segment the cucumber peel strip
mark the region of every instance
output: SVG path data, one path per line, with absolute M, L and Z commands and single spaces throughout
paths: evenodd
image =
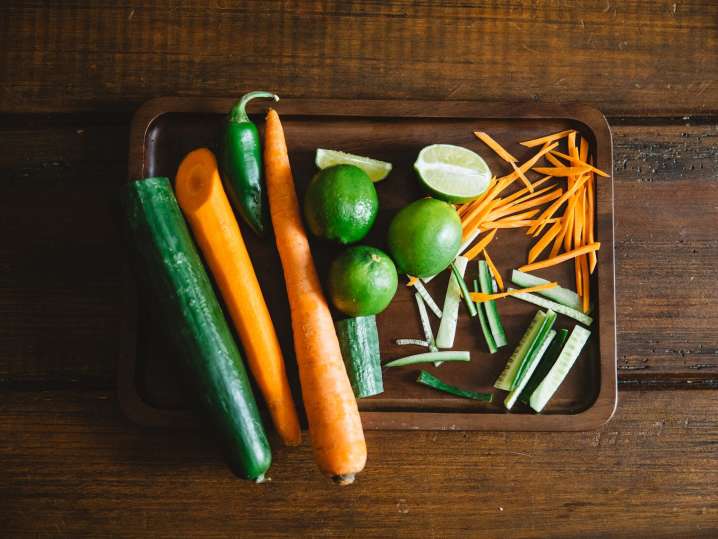
M 530 293 L 518 293 L 508 297 L 510 297 L 522 300 L 544 308 L 550 309 L 555 312 L 574 319 L 587 326 L 592 324 L 593 320 L 591 317 L 581 312 L 551 300 L 546 299 L 537 295 Z M 512 291 L 510 290 L 516 290 L 510 287 L 506 290 Z
M 390 361 L 382 366 L 390 368 L 430 362 L 441 361 L 461 361 L 466 362 L 470 361 L 470 351 L 440 351 L 438 352 L 429 352 L 412 355 Z
M 437 390 L 442 391 L 457 396 L 490 403 L 493 399 L 492 393 L 476 392 L 468 390 L 464 390 L 451 385 L 447 384 L 426 371 L 422 370 L 417 378 L 417 382 Z

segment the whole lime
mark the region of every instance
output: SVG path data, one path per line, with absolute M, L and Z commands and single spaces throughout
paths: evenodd
M 377 314 L 385 309 L 389 305 L 397 290 L 398 278 L 396 268 L 390 257 L 381 250 L 366 246 L 354 246 L 346 250 L 333 261 L 330 267 L 328 283 L 330 296 L 335 307 L 342 312 L 350 316 L 365 316 Z
M 460 219 L 453 206 L 445 202 L 431 198 L 425 198 L 416 201 L 401 209 L 394 217 L 389 227 L 388 234 L 389 250 L 400 272 L 417 277 L 428 277 L 438 273 L 447 267 L 457 255 L 461 245 L 462 231 Z
M 341 164 L 321 170 L 312 178 L 304 199 L 304 213 L 306 222 L 311 232 L 316 236 L 344 244 L 354 243 L 364 238 L 374 224 L 378 211 L 378 196 L 373 183 L 367 174 L 356 165 Z

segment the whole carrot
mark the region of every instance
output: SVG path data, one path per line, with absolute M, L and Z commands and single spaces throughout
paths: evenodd
M 339 484 L 350 484 L 366 464 L 366 446 L 358 407 L 342 359 L 339 343 L 327 302 L 323 294 L 301 218 L 283 130 L 278 114 L 270 108 L 266 119 L 264 153 L 265 171 L 270 211 L 277 245 L 283 268 L 290 306 L 294 343 L 304 401 L 315 458 L 321 470 Z
M 179 205 L 189 222 L 194 235 L 216 281 L 246 353 L 250 369 L 264 398 L 279 436 L 286 445 L 298 445 L 301 441 L 301 431 L 285 370 L 284 360 L 273 324 L 236 219 L 233 213 L 223 187 L 214 154 L 205 147 L 189 152 L 180 165 L 176 179 L 176 189 Z

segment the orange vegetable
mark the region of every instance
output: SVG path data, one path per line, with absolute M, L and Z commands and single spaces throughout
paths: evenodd
M 528 259 L 528 263 L 532 263 L 556 236 L 557 236 L 561 229 L 561 224 L 557 222 L 550 228 L 546 232 L 529 251 Z
M 537 220 L 539 222 L 536 226 L 529 229 L 529 232 L 536 235 L 542 230 L 546 220 L 553 216 L 553 215 L 563 203 L 572 198 L 587 179 L 586 177 L 582 177 L 576 182 L 560 197 L 545 210 Z
M 483 253 L 488 267 L 495 280 L 497 285 L 499 289 L 503 291 L 505 287 L 504 286 L 503 280 L 501 276 L 489 255 L 487 250 L 484 247 Z
M 463 256 L 469 260 L 473 260 L 476 256 L 484 250 L 493 239 L 496 234 L 497 230 L 493 229 L 487 234 L 467 252 Z
M 289 301 L 295 350 L 304 402 L 315 458 L 321 470 L 340 484 L 350 484 L 365 465 L 367 453 L 365 440 L 357 404 L 345 368 L 332 318 L 317 275 L 306 233 L 303 226 L 283 130 L 278 114 L 271 108 L 267 115 L 265 130 L 264 158 L 270 213 L 284 274 Z
M 531 293 L 557 287 L 559 283 L 553 282 L 542 284 L 527 288 L 514 290 L 493 294 L 474 292 L 469 294 L 472 300 L 476 302 L 485 302 L 499 299 L 521 293 Z
M 553 143 L 553 144 L 545 146 L 530 159 L 520 166 L 519 169 L 505 176 L 498 179 L 498 185 L 502 187 L 498 191 L 501 191 L 518 178 L 519 171 L 525 174 L 529 170 L 546 154 L 557 147 L 559 143 Z
M 502 207 L 494 210 L 487 218 L 489 220 L 494 220 L 506 215 L 507 215 L 537 206 L 561 197 L 563 192 L 560 188 L 542 196 L 529 199 L 523 202 L 517 202 L 511 205 Z
M 529 193 L 529 189 L 525 187 L 518 191 L 512 194 L 500 199 L 497 207 L 502 207 L 511 202 L 519 203 L 526 199 L 536 196 L 552 188 L 554 186 L 548 186 L 548 187 Z M 533 187 L 536 188 L 552 178 L 551 176 L 546 176 L 543 178 L 532 183 Z
M 485 208 L 477 215 L 473 219 L 462 224 L 462 243 L 468 240 L 468 239 L 478 227 L 482 224 L 486 217 L 494 208 L 498 201 L 496 200 L 491 200 Z
M 593 175 L 589 173 L 589 177 L 587 183 L 587 221 L 586 226 L 587 234 L 586 243 L 593 243 L 594 239 L 595 203 L 595 196 Z M 590 273 L 593 273 L 597 264 L 597 259 L 595 251 L 589 254 L 590 266 Z
M 301 441 L 301 430 L 286 374 L 282 353 L 272 321 L 238 225 L 223 188 L 214 154 L 205 147 L 189 152 L 180 165 L 176 179 L 176 190 L 177 198 L 218 286 L 245 351 L 250 369 L 267 405 L 277 432 L 285 445 L 298 445 Z
M 521 142 L 520 144 L 527 147 L 534 147 L 539 146 L 559 140 L 566 137 L 571 133 L 575 133 L 575 130 L 567 130 L 527 141 Z
M 417 277 L 411 276 L 409 276 L 409 279 L 406 286 L 411 287 L 418 281 Z
M 519 271 L 528 272 L 553 266 L 576 257 L 600 249 L 600 243 L 596 242 L 567 252 L 545 260 L 525 265 L 519 268 Z
M 590 306 L 590 287 L 588 267 L 588 262 L 585 255 L 579 257 L 581 268 L 582 292 L 582 309 L 584 313 L 588 313 Z
M 528 227 L 533 225 L 536 221 L 528 219 L 530 220 L 506 220 L 491 222 L 486 222 L 482 223 L 482 227 L 487 230 L 491 229 L 506 228 L 515 228 Z
M 518 168 L 514 162 L 510 162 L 511 165 L 515 172 L 518 176 L 524 183 L 526 187 L 530 192 L 534 193 L 534 187 L 525 175 L 523 171 L 519 168 Z
M 507 151 L 496 141 L 492 137 L 486 133 L 481 131 L 477 131 L 473 134 L 488 146 L 500 157 L 504 160 L 510 163 L 516 162 L 518 160 Z
M 590 170 L 588 166 L 568 167 L 565 166 L 561 167 L 534 167 L 533 170 L 538 173 L 548 175 L 555 177 L 561 177 L 576 176 L 584 173 Z
M 609 175 L 603 171 L 587 163 L 578 157 L 573 157 L 554 150 L 551 154 L 562 158 L 568 161 L 581 168 L 585 167 L 589 170 L 603 177 L 608 177 Z M 546 159 L 549 159 L 548 155 Z

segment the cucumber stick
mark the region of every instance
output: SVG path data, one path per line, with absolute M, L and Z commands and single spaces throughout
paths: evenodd
M 386 363 L 384 367 L 390 368 L 418 364 L 418 363 L 437 362 L 442 363 L 445 361 L 459 361 L 466 362 L 470 361 L 470 352 L 466 351 L 437 351 L 417 354 L 396 359 Z
M 156 301 L 168 326 L 166 333 L 175 341 L 175 348 L 198 392 L 199 399 L 222 440 L 232 469 L 239 475 L 261 482 L 271 463 L 271 452 L 243 361 L 181 213 L 169 180 L 165 178 L 150 178 L 129 183 L 127 216 L 142 276 L 147 278 Z
M 488 322 L 484 305 L 480 302 L 476 303 L 477 312 L 482 332 L 486 341 L 488 350 L 492 354 L 496 352 L 497 350 Z M 479 288 L 477 280 L 473 280 L 473 288 L 475 292 L 479 292 Z
M 590 335 L 590 331 L 576 324 L 573 330 L 558 358 L 549 372 L 531 395 L 530 400 L 530 406 L 537 412 L 541 412 L 547 403 L 554 394 L 563 381 L 583 349 Z
M 556 302 L 578 311 L 582 311 L 582 303 L 581 299 L 576 292 L 562 287 L 555 287 L 538 292 L 538 294 Z M 513 269 L 511 279 L 516 286 L 523 288 L 527 288 L 539 285 L 551 283 L 549 281 L 533 275 Z
M 504 402 L 506 408 L 510 410 L 516 402 L 545 353 L 556 336 L 556 331 L 550 330 L 545 336 L 541 343 L 534 354 L 528 355 L 525 362 L 526 368 L 523 375 L 520 378 L 516 386 L 507 396 Z M 541 338 L 538 336 L 537 341 Z
M 529 405 L 531 395 L 548 373 L 555 363 L 568 337 L 569 332 L 565 329 L 559 329 L 556 336 L 551 343 L 548 349 L 543 356 L 520 395 L 519 400 L 524 404 Z
M 513 389 L 513 383 L 521 366 L 521 362 L 530 349 L 541 328 L 546 316 L 544 312 L 538 311 L 529 326 L 520 340 L 516 348 L 510 357 L 504 369 L 494 384 L 494 388 L 510 391 Z
M 452 272 L 450 275 L 443 307 L 441 320 L 436 339 L 436 345 L 440 348 L 449 348 L 453 347 L 456 331 L 458 316 L 459 305 L 461 301 L 461 287 L 456 277 L 460 277 L 463 279 L 468 261 L 465 257 L 458 256 L 454 262 L 457 275 Z
M 491 393 L 479 392 L 461 389 L 451 385 L 447 384 L 426 371 L 422 370 L 417 380 L 417 382 L 437 390 L 451 394 L 455 396 L 487 402 L 492 402 L 493 396 Z
M 377 328 L 375 316 L 364 316 L 341 320 L 335 323 L 342 355 L 352 388 L 357 399 L 379 394 L 383 392 L 383 384 L 380 360 L 380 353 Z
M 499 316 L 495 301 L 491 300 L 483 303 L 496 348 L 500 348 L 507 345 L 507 341 L 504 329 Z M 482 292 L 489 294 L 494 293 L 494 287 L 493 282 L 488 265 L 483 259 L 478 262 L 479 270 L 479 284 Z
M 522 300 L 536 305 L 542 307 L 553 310 L 557 313 L 570 317 L 586 325 L 592 325 L 593 319 L 582 312 L 545 298 L 539 296 L 535 294 L 523 292 L 515 294 L 509 297 L 511 297 Z M 510 287 L 509 286 L 508 291 L 516 290 Z

